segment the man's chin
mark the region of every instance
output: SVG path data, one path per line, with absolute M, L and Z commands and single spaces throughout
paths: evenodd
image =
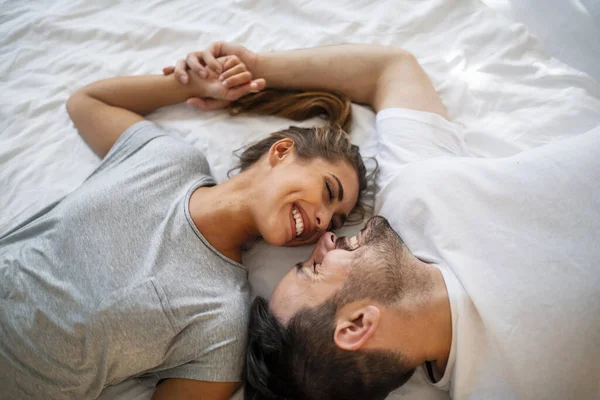
M 370 229 L 373 227 L 380 225 L 385 226 L 389 226 L 389 224 L 388 220 L 384 217 L 380 215 L 375 215 L 369 219 L 365 225 L 365 227 Z
M 369 244 L 378 237 L 383 237 L 382 233 L 387 230 L 391 230 L 393 231 L 388 221 L 383 217 L 378 215 L 370 218 L 365 225 L 365 227 L 352 237 L 341 237 L 340 246 L 344 246 L 345 249 L 350 251 L 358 249 L 358 248 Z

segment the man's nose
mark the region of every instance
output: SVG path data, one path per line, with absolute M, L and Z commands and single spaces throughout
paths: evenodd
M 322 236 L 321 236 L 314 249 L 312 254 L 311 259 L 319 263 L 321 263 L 325 257 L 327 253 L 335 248 L 335 242 L 337 238 L 333 232 L 327 232 Z
M 326 250 L 328 252 L 334 249 L 335 249 L 335 243 L 337 238 L 335 234 L 332 232 L 326 232 L 323 236 L 323 243 Z

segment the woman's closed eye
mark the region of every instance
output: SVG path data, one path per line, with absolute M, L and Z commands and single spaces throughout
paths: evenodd
M 325 181 L 325 186 L 327 191 L 328 197 L 328 199 L 330 203 L 332 202 L 334 198 L 334 194 L 330 183 L 327 181 Z

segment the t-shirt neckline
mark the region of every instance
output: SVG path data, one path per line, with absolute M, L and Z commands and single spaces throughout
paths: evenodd
M 229 258 L 223 254 L 213 246 L 209 242 L 202 234 L 194 223 L 189 210 L 189 203 L 191 196 L 195 190 L 201 187 L 215 186 L 216 184 L 215 180 L 211 177 L 206 176 L 202 178 L 194 183 L 190 188 L 187 193 L 184 200 L 184 214 L 191 228 L 204 245 L 219 257 L 231 265 L 246 271 L 248 270 L 240 263 Z
M 436 265 L 442 274 L 446 287 L 450 304 L 452 323 L 452 338 L 451 347 L 446 368 L 440 380 L 434 381 L 430 375 L 427 365 L 423 365 L 427 381 L 432 385 L 441 390 L 449 391 L 451 382 L 451 378 L 456 360 L 457 332 L 459 313 L 458 305 L 459 297 L 464 292 L 457 278 L 446 268 L 444 266 Z

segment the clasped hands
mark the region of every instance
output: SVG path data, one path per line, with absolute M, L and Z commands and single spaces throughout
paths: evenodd
M 259 78 L 254 80 L 252 72 L 257 63 L 257 55 L 241 45 L 223 42 L 215 42 L 203 51 L 198 51 L 187 54 L 186 58 L 178 60 L 175 66 L 168 66 L 163 69 L 163 75 L 175 74 L 176 79 L 183 85 L 187 85 L 193 80 L 191 74 L 195 74 L 206 81 L 205 92 L 207 96 L 201 98 L 195 97 L 187 99 L 186 103 L 197 107 L 202 110 L 213 110 L 225 108 L 232 102 L 250 93 L 255 93 L 264 89 L 266 85 L 265 79 Z

